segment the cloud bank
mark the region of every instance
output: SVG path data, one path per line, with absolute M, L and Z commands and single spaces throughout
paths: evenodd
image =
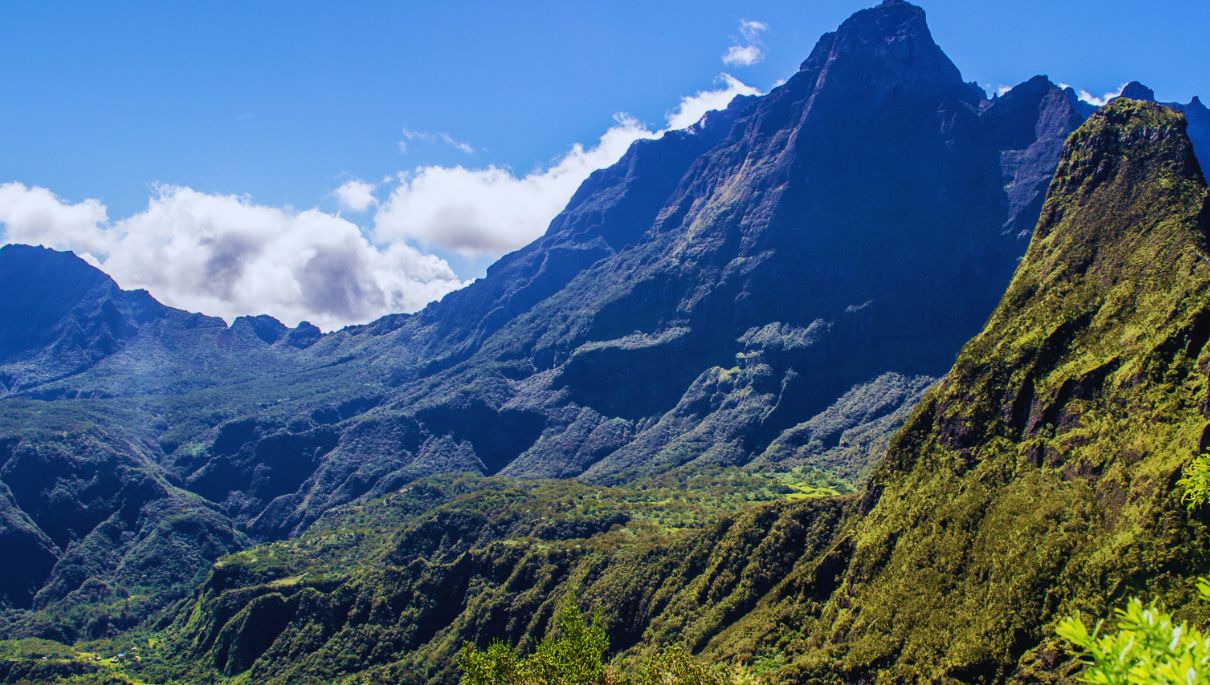
M 291 325 L 306 319 L 327 330 L 397 312 L 413 311 L 464 284 L 445 261 L 404 244 L 372 245 L 356 225 L 340 217 L 314 209 L 302 211 L 259 205 L 244 197 L 202 193 L 186 187 L 159 186 L 145 210 L 115 222 L 108 221 L 105 206 L 94 198 L 73 204 L 59 199 L 47 189 L 8 182 L 0 186 L 0 221 L 5 227 L 4 241 L 37 244 L 75 251 L 107 271 L 123 288 L 145 288 L 169 305 L 231 319 L 242 314 L 268 313 Z
M 73 251 L 108 272 L 124 289 L 144 288 L 168 305 L 230 319 L 242 315 L 267 313 L 290 325 L 306 319 L 326 330 L 366 322 L 388 313 L 411 312 L 466 284 L 438 253 L 496 257 L 538 238 L 590 173 L 617 162 L 633 142 L 691 126 L 708 111 L 725 107 L 735 96 L 756 94 L 760 91 L 724 73 L 716 87 L 684 97 L 665 117 L 664 127 L 654 130 L 626 114 L 615 115 L 614 122 L 593 145 L 576 144 L 552 162 L 520 176 L 507 167 L 423 166 L 393 175 L 378 184 L 354 178 L 344 182 L 330 193 L 342 212 L 367 215 L 362 223 L 317 208 L 301 210 L 257 204 L 248 196 L 212 194 L 177 185 L 156 185 L 145 209 L 125 218 L 111 219 L 101 200 L 66 201 L 48 189 L 15 182 L 0 184 L 0 242 L 37 244 Z M 470 153 L 475 150 L 446 134 L 430 134 L 405 130 L 404 140 L 442 143 Z
M 103 229 L 107 221 L 107 208 L 99 200 L 89 199 L 73 204 L 62 202 L 48 188 L 28 187 L 20 183 L 0 184 L 0 222 L 6 227 L 5 242 L 43 245 L 60 250 L 71 250 L 95 263 L 97 254 L 107 254 L 111 238 Z

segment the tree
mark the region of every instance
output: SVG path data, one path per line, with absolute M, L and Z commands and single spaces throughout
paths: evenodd
M 515 649 L 500 641 L 495 641 L 484 651 L 468 643 L 461 651 L 459 661 L 463 672 L 462 685 L 612 685 L 626 683 L 637 685 L 755 685 L 757 680 L 740 667 L 730 674 L 717 667 L 708 665 L 679 646 L 668 647 L 648 658 L 635 679 L 623 679 L 615 668 L 605 663 L 605 655 L 608 650 L 608 637 L 598 614 L 588 623 L 573 599 L 561 608 L 554 630 L 544 638 L 532 654 L 521 656 Z
M 460 653 L 460 665 L 463 671 L 462 685 L 604 685 L 606 678 L 605 654 L 608 648 L 608 639 L 598 616 L 588 623 L 573 600 L 567 602 L 560 610 L 554 632 L 547 635 L 532 654 L 525 656 L 518 655 L 515 649 L 499 641 L 494 642 L 485 650 L 479 650 L 468 643 Z

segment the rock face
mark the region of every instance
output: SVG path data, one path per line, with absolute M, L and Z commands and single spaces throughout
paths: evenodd
M 1194 601 L 1193 577 L 1203 572 L 1210 538 L 1204 520 L 1186 511 L 1175 483 L 1183 466 L 1198 453 L 1207 424 L 1207 341 L 1210 337 L 1210 197 L 1180 114 L 1155 104 L 1121 98 L 1095 115 L 1068 140 L 1032 241 L 1003 299 L 982 332 L 966 345 L 952 370 L 925 398 L 895 439 L 875 475 L 861 515 L 839 547 L 852 549 L 842 583 L 815 619 L 799 625 L 805 635 L 819 630 L 817 641 L 787 678 L 800 683 L 825 674 L 846 682 L 894 681 L 915 682 L 1070 682 L 1066 652 L 1053 642 L 1053 621 L 1072 609 L 1102 616 L 1132 592 L 1161 596 L 1170 608 Z
M 938 375 L 991 310 L 1024 244 L 1019 234 L 1032 225 L 1062 140 L 1082 119 L 1068 98 L 1045 79 L 1036 79 L 989 104 L 934 44 L 918 7 L 894 3 L 858 14 L 820 42 L 797 75 L 765 97 L 740 101 L 693 136 L 716 135 L 688 161 L 682 138 L 644 143 L 621 166 L 592 179 L 543 241 L 503 260 L 484 280 L 399 325 L 410 351 L 432 358 L 410 363 L 432 372 L 400 387 L 400 404 L 421 431 L 473 444 L 471 437 L 422 420 L 483 404 L 496 415 L 525 416 L 542 430 L 513 438 L 506 453 L 479 468 L 517 475 L 577 475 L 606 480 L 694 461 L 740 465 L 763 453 L 778 435 L 824 411 L 849 389 L 888 373 Z M 633 213 L 623 215 L 611 199 L 636 192 L 630 181 L 646 158 L 661 159 L 659 191 L 635 200 Z M 462 360 L 445 352 L 431 332 L 458 340 L 468 334 L 451 307 L 471 306 L 485 313 L 471 334 L 482 340 Z M 542 296 L 520 297 L 514 274 L 541 262 Z M 576 251 L 556 248 L 571 235 L 578 241 Z M 585 211 L 608 200 L 613 212 Z M 590 232 L 581 227 L 585 217 L 599 215 Z M 463 387 L 492 388 L 469 397 Z M 621 189 L 603 183 L 624 178 Z
M 290 331 L 263 317 L 223 322 L 158 307 L 147 295 L 123 293 L 93 272 L 48 324 L 13 337 L 30 349 L 7 352 L 5 410 L 0 416 L 0 435 L 35 451 L 48 448 L 39 427 L 54 413 L 70 438 L 99 428 L 112 439 L 94 456 L 116 462 L 135 452 L 160 482 L 196 497 L 247 534 L 267 539 L 302 530 L 334 505 L 392 490 L 427 473 L 462 470 L 522 476 L 576 476 L 607 483 L 688 465 L 814 465 L 857 479 L 928 381 L 944 372 L 995 306 L 1026 243 L 1063 140 L 1086 116 L 1075 100 L 1040 76 L 991 101 L 961 76 L 930 36 L 922 9 L 892 1 L 857 14 L 822 38 L 793 78 L 763 97 L 738 99 L 688 130 L 637 143 L 616 166 L 594 173 L 541 239 L 493 264 L 485 278 L 414 315 L 398 315 L 321 337 L 308 325 Z M 69 461 L 37 491 L 75 497 L 89 472 Z M 43 580 L 74 588 L 117 567 L 112 558 L 81 575 Z M 5 295 L 44 306 L 36 289 L 5 290 Z M 59 366 L 53 348 L 58 340 L 77 353 Z M 32 532 L 50 525 L 21 506 Z M 89 533 L 73 529 L 64 544 Z

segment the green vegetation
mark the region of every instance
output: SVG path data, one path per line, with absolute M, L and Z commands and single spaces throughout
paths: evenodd
M 751 670 L 741 665 L 728 669 L 718 665 L 711 665 L 689 653 L 685 648 L 679 645 L 673 645 L 663 649 L 645 661 L 637 677 L 634 681 L 634 685 L 757 685 L 765 681 L 753 674 Z
M 260 683 L 399 682 L 455 682 L 457 656 L 466 642 L 482 646 L 501 639 L 521 652 L 537 649 L 544 634 L 559 634 L 558 607 L 575 595 L 600 616 L 594 625 L 609 632 L 611 669 L 636 677 L 649 657 L 682 664 L 687 674 L 698 661 L 662 647 L 685 645 L 695 651 L 745 613 L 800 561 L 823 554 L 854 499 L 836 494 L 847 486 L 807 470 L 762 474 L 732 468 L 670 473 L 625 486 L 458 475 L 428 477 L 378 499 L 333 510 L 296 538 L 253 547 L 220 558 L 207 580 L 167 626 L 79 644 L 76 649 L 108 655 L 139 649 L 141 661 L 121 671 L 149 682 L 243 681 Z
M 1210 635 L 1198 627 L 1178 622 L 1154 602 L 1147 606 L 1137 596 L 1129 601 L 1126 608 L 1116 610 L 1117 631 L 1106 634 L 1101 632 L 1103 622 L 1098 621 L 1091 633 L 1079 614 L 1062 619 L 1056 630 L 1058 635 L 1072 643 L 1086 660 L 1087 669 L 1080 675 L 1083 681 L 1097 685 L 1188 685 L 1210 683 Z M 1182 500 L 1190 510 L 1210 503 L 1210 455 L 1203 453 L 1187 465 L 1177 485 L 1183 491 Z M 1210 578 L 1202 577 L 1197 584 L 1201 601 L 1210 600 Z
M 1071 136 L 1030 247 L 997 311 L 897 433 L 864 492 L 805 466 L 851 424 L 838 415 L 794 432 L 769 431 L 770 462 L 801 465 L 792 472 L 700 468 L 701 463 L 733 463 L 749 427 L 772 417 L 770 398 L 794 391 L 754 365 L 709 373 L 664 424 L 678 437 L 649 455 L 631 445 L 612 473 L 638 474 L 657 455 L 669 472 L 612 486 L 575 481 L 428 474 L 394 463 L 392 486 L 362 497 L 382 473 L 352 483 L 344 507 L 296 499 L 294 489 L 222 493 L 229 511 L 275 513 L 262 530 L 299 530 L 296 536 L 256 546 L 195 524 L 213 510 L 144 470 L 156 451 L 128 449 L 123 482 L 181 496 L 179 509 L 161 510 L 148 497 L 78 540 L 68 520 L 50 543 L 84 551 L 76 577 L 106 581 L 86 598 L 64 585 L 63 600 L 112 611 L 128 576 L 147 580 L 135 589 L 171 588 L 141 541 L 163 534 L 178 542 L 154 548 L 188 554 L 188 540 L 216 540 L 209 553 L 241 548 L 220 558 L 194 591 L 156 619 L 65 630 L 64 646 L 32 639 L 0 643 L 0 680 L 68 678 L 241 685 L 495 682 L 719 685 L 746 682 L 876 683 L 1071 680 L 1082 666 L 1061 641 L 1073 641 L 1091 661 L 1090 682 L 1189 682 L 1205 658 L 1207 609 L 1190 582 L 1210 565 L 1210 530 L 1203 514 L 1188 511 L 1210 491 L 1207 459 L 1181 469 L 1210 440 L 1206 371 L 1210 366 L 1210 198 L 1178 116 L 1158 106 L 1117 100 Z M 537 434 L 530 416 L 517 412 L 508 435 L 475 432 L 503 415 L 487 405 L 428 406 L 432 457 L 448 470 L 475 445 L 518 447 Z M 207 450 L 234 473 L 264 465 L 263 441 L 216 438 Z M 420 423 L 395 415 L 391 428 L 354 435 L 384 455 L 420 437 Z M 7 441 L 11 463 L 74 457 L 72 445 L 46 439 L 32 450 Z M 191 430 L 180 430 L 168 461 L 185 475 L 199 453 Z M 1063 616 L 1105 616 L 1131 596 L 1156 599 L 1127 602 L 1110 634 Z M 100 418 L 79 453 L 118 452 Z M 297 419 L 301 405 L 279 410 L 305 427 L 286 436 L 321 435 L 323 421 Z M 692 408 L 717 401 L 735 411 L 712 425 Z M 256 421 L 224 424 L 234 434 L 260 435 L 281 426 Z M 893 384 L 904 398 L 926 386 L 927 379 L 903 379 Z M 336 477 L 345 478 L 362 465 L 353 451 Z M 199 552 L 174 568 L 191 569 L 207 556 Z M 40 412 L 33 404 L 4 406 L 3 411 Z
M 1182 477 L 1176 484 L 1183 491 L 1182 500 L 1191 510 L 1210 502 L 1210 453 L 1203 453 L 1196 458 L 1186 466 Z
M 77 685 L 142 685 L 141 681 L 128 672 L 138 670 L 140 657 L 137 651 L 114 653 L 104 653 L 68 647 L 54 641 L 30 638 L 0 642 L 0 681 L 20 683 L 65 683 Z
M 554 631 L 542 640 L 532 654 L 521 656 L 502 642 L 493 642 L 487 650 L 481 651 L 468 643 L 460 654 L 460 666 L 463 671 L 462 685 L 603 685 L 606 681 L 605 655 L 608 649 L 608 638 L 598 615 L 591 623 L 587 623 L 573 600 L 566 603 L 560 611 Z
M 1139 598 L 1132 598 L 1126 608 L 1117 610 L 1117 631 L 1101 634 L 1099 622 L 1091 633 L 1078 615 L 1064 619 L 1057 628 L 1058 635 L 1074 644 L 1087 660 L 1087 668 L 1081 675 L 1082 681 L 1096 685 L 1194 685 L 1210 683 L 1210 635 L 1195 626 L 1176 622 L 1172 616 L 1154 604 L 1147 606 Z M 1210 583 L 1204 580 L 1199 583 L 1199 591 L 1203 600 L 1210 600 Z
M 764 601 L 704 651 L 713 660 L 749 653 L 754 663 L 784 653 L 790 661 L 778 671 L 787 682 L 997 682 L 1072 676 L 1078 665 L 1053 633 L 1059 620 L 1073 612 L 1104 617 L 1131 595 L 1147 596 L 1199 626 L 1208 613 L 1193 591 L 1193 580 L 1210 567 L 1210 533 L 1202 517 L 1188 513 L 1174 484 L 1206 433 L 1207 366 L 1210 362 L 1210 257 L 1207 253 L 1208 193 L 1178 114 L 1159 106 L 1122 100 L 1104 108 L 1070 138 L 1026 256 L 987 327 L 964 348 L 949 375 L 929 392 L 894 440 L 872 479 L 862 514 L 834 543 L 843 569 L 835 583 L 790 576 L 773 596 L 796 599 Z
M 637 674 L 626 674 L 615 665 L 606 663 L 608 637 L 598 615 L 588 624 L 572 599 L 561 608 L 555 630 L 546 636 L 531 655 L 521 655 L 503 642 L 495 641 L 484 651 L 467 644 L 460 655 L 459 662 L 463 673 L 461 685 L 755 685 L 760 681 L 744 668 L 738 667 L 732 672 L 703 662 L 678 645 L 666 647 L 645 660 Z

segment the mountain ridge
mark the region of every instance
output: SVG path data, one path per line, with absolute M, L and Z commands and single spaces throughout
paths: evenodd
M 201 522 L 198 547 L 218 554 L 249 543 L 299 535 L 335 507 L 386 495 L 428 475 L 463 472 L 530 478 L 579 477 L 596 484 L 619 484 L 679 469 L 816 469 L 826 476 L 861 484 L 909 410 L 996 306 L 1036 221 L 1064 139 L 1086 116 L 1069 94 L 1041 76 L 991 100 L 967 82 L 931 38 L 922 10 L 906 2 L 863 11 L 820 40 L 798 73 L 764 97 L 739 98 L 695 127 L 634 145 L 616 166 L 593 173 L 542 238 L 493 264 L 485 278 L 412 315 L 396 315 L 322 336 L 304 325 L 290 331 L 271 320 L 251 317 L 197 328 L 151 326 L 77 374 L 28 386 L 8 368 L 5 384 L 19 390 L 0 405 L 0 433 L 10 446 L 0 476 L 10 489 L 12 518 L 0 519 L 0 531 L 37 542 L 56 520 L 30 503 L 53 492 L 91 502 L 113 526 L 71 529 L 31 577 L 33 592 L 13 591 L 12 635 L 102 636 L 112 627 L 58 612 L 90 588 L 99 605 L 116 602 L 126 557 L 158 531 L 160 500 L 175 502 Z M 126 496 L 120 482 L 95 501 L 85 496 L 95 463 L 116 464 L 155 483 L 154 497 Z M 64 562 L 64 546 L 108 548 L 114 538 L 131 539 L 85 565 Z M 54 478 L 34 482 L 13 478 L 32 464 L 54 464 Z M 212 559 L 187 557 L 178 575 L 203 573 Z M 128 622 L 156 610 L 159 594 L 135 608 Z
M 643 526 L 647 509 L 613 497 L 653 498 L 674 507 L 714 493 L 686 480 L 664 482 L 680 495 L 669 498 L 655 481 L 632 491 L 570 481 L 485 479 L 487 486 L 442 478 L 421 480 L 373 502 L 337 508 L 298 538 L 227 556 L 163 626 L 166 673 L 204 680 L 217 674 L 269 683 L 333 681 L 456 682 L 453 655 L 466 640 L 482 647 L 494 638 L 531 648 L 553 620 L 555 605 L 572 597 L 600 615 L 623 672 L 662 646 L 679 644 L 715 663 L 747 663 L 769 682 L 868 683 L 895 682 L 1058 683 L 1074 681 L 1081 663 L 1054 638 L 1055 621 L 1075 609 L 1102 616 L 1124 596 L 1143 591 L 1195 621 L 1207 618 L 1192 583 L 1210 561 L 1210 521 L 1185 507 L 1176 480 L 1210 435 L 1210 193 L 1179 113 L 1152 103 L 1119 98 L 1076 130 L 1066 143 L 1029 247 L 996 309 L 898 431 L 864 494 L 781 499 L 728 513 L 701 527 L 672 534 Z

